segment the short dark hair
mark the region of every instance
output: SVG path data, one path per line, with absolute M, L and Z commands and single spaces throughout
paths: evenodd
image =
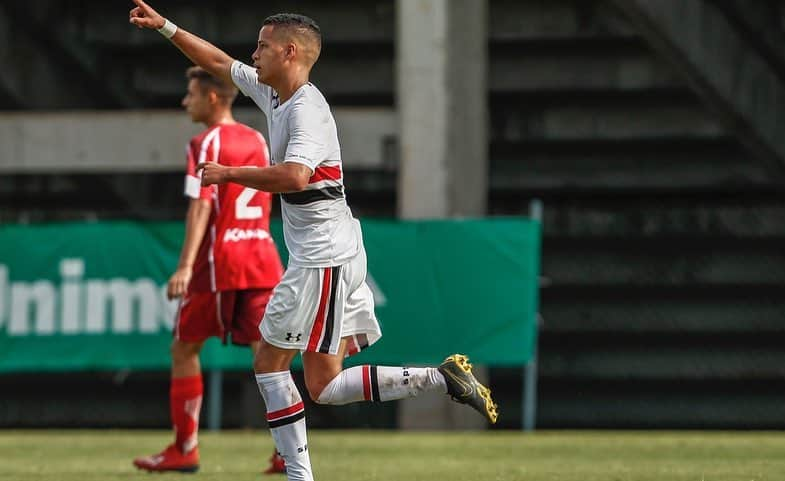
M 322 36 L 320 28 L 313 19 L 304 15 L 292 13 L 279 13 L 267 17 L 263 22 L 263 26 L 267 25 L 280 26 L 291 29 L 300 34 L 303 34 L 315 41 L 317 46 L 317 50 L 321 49 Z
M 214 76 L 200 66 L 192 66 L 186 70 L 186 78 L 190 80 L 197 80 L 203 90 L 213 90 L 219 98 L 230 106 L 238 95 L 238 90 L 234 85 L 226 83 L 220 79 Z

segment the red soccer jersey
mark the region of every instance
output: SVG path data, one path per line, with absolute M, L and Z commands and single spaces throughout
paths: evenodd
M 255 130 L 240 123 L 219 125 L 208 129 L 191 139 L 189 144 L 185 190 L 186 197 L 210 200 L 212 204 L 211 216 L 205 236 L 202 241 L 194 264 L 192 277 L 189 289 L 196 292 L 234 290 L 275 287 L 281 277 L 283 268 L 275 245 L 269 233 L 269 224 L 272 194 L 232 183 L 201 187 L 201 174 L 196 174 L 196 166 L 201 162 L 217 162 L 223 165 L 238 167 L 265 167 L 269 165 L 268 149 L 263 136 Z

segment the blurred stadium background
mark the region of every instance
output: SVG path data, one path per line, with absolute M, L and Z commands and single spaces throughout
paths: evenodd
M 261 19 L 280 10 L 312 15 L 323 28 L 325 48 L 312 77 L 333 107 L 340 131 L 350 206 L 359 217 L 406 219 L 527 215 L 532 198 L 543 202 L 537 426 L 544 428 L 629 428 L 780 429 L 785 427 L 785 219 L 785 2 L 778 0 L 349 0 L 340 2 L 231 0 L 194 2 L 162 0 L 154 4 L 164 15 L 248 62 Z M 77 220 L 180 221 L 186 205 L 182 193 L 183 145 L 198 130 L 179 108 L 188 62 L 159 36 L 127 25 L 129 2 L 98 0 L 0 2 L 0 226 Z M 124 370 L 63 373 L 3 373 L 0 377 L 0 427 L 86 427 L 167 428 L 167 371 Z M 265 426 L 256 385 L 245 371 L 224 372 L 223 427 Z M 399 427 L 407 425 L 402 404 L 309 410 L 312 427 Z M 504 409 L 498 429 L 520 428 L 522 368 L 487 366 L 486 376 Z M 264 118 L 246 98 L 236 103 L 237 118 L 264 130 Z M 0 264 L 15 254 L 0 251 Z

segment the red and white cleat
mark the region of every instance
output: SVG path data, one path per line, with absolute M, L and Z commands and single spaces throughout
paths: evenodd
M 286 474 L 286 468 L 284 458 L 275 450 L 270 458 L 270 465 L 264 472 L 264 474 Z
M 173 443 L 159 454 L 137 458 L 132 463 L 139 469 L 150 471 L 173 471 L 193 473 L 199 469 L 199 456 L 198 447 L 194 448 L 184 455 Z

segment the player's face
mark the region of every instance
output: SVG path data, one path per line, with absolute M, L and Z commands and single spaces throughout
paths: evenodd
M 187 92 L 182 101 L 182 105 L 190 116 L 193 122 L 204 122 L 209 116 L 211 105 L 209 101 L 209 92 L 203 89 L 197 79 L 189 79 Z
M 252 55 L 253 64 L 256 69 L 258 81 L 265 84 L 270 85 L 279 77 L 284 64 L 285 56 L 285 46 L 274 34 L 274 25 L 266 25 L 260 30 L 256 49 Z

